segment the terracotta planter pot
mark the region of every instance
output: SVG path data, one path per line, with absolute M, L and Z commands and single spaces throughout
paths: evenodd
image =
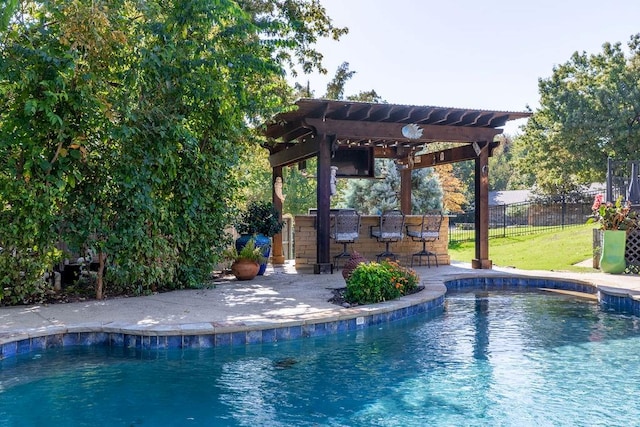
M 249 240 L 253 238 L 255 243 L 255 247 L 261 248 L 262 255 L 266 258 L 265 262 L 261 264 L 257 275 L 262 275 L 265 273 L 271 249 L 271 238 L 261 234 L 252 235 L 248 234 L 244 234 L 236 240 L 235 245 L 237 251 L 240 251 L 246 245 Z
M 232 272 L 238 280 L 250 280 L 256 277 L 258 273 L 260 266 L 257 262 L 246 260 L 237 260 L 232 264 L 231 269 Z

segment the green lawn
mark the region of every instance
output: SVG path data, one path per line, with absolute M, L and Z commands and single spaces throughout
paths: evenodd
M 592 268 L 577 267 L 573 265 L 592 257 L 593 225 L 585 225 L 561 230 L 513 237 L 493 238 L 489 239 L 489 256 L 494 265 L 504 267 L 508 266 L 526 270 L 585 271 L 593 271 Z M 451 243 L 448 250 L 452 260 L 458 261 L 469 262 L 475 257 L 475 243 L 471 242 Z

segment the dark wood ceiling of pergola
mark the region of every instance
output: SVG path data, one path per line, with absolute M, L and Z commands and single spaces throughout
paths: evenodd
M 494 137 L 503 131 L 499 128 L 511 120 L 529 117 L 530 113 L 422 106 L 371 103 L 317 99 L 301 99 L 296 102 L 291 111 L 280 113 L 265 125 L 263 133 L 268 139 L 267 148 L 271 151 L 270 161 L 273 167 L 291 164 L 313 156 L 317 153 L 319 136 L 332 138 L 334 144 L 331 150 L 359 147 L 371 147 L 376 158 L 383 157 L 399 159 L 409 159 L 416 153 L 425 150 L 427 144 L 435 142 L 449 142 L 462 143 L 466 146 L 444 149 L 423 159 L 420 167 L 466 160 L 475 157 L 471 144 L 475 142 L 490 146 L 490 152 L 497 143 L 493 143 Z M 420 136 L 406 137 L 402 129 L 407 125 L 414 125 L 421 132 Z
M 336 101 L 321 99 L 300 99 L 294 104 L 298 107 L 291 111 L 279 114 L 268 123 L 264 133 L 268 138 L 281 142 L 301 141 L 313 132 L 309 123 L 315 119 L 337 121 L 340 134 L 336 135 L 339 139 L 350 138 L 355 142 L 368 142 L 368 138 L 362 138 L 362 129 L 352 132 L 348 131 L 347 124 L 353 125 L 358 122 L 372 124 L 415 124 L 422 127 L 429 125 L 419 140 L 411 141 L 416 143 L 439 141 L 436 137 L 441 131 L 429 133 L 430 125 L 442 128 L 451 127 L 478 129 L 494 129 L 505 125 L 506 121 L 529 117 L 530 113 L 522 112 L 496 111 L 409 105 L 383 104 L 349 101 Z M 382 142 L 409 141 L 400 134 L 394 135 L 370 135 L 373 142 Z M 461 135 L 451 135 L 446 141 L 473 142 Z M 390 129 L 386 125 L 377 129 Z M 437 131 L 437 127 L 431 130 Z

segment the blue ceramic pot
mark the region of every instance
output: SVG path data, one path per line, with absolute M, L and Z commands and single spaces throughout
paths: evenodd
M 271 239 L 268 237 L 261 234 L 252 235 L 248 234 L 244 234 L 239 238 L 235 241 L 236 250 L 240 251 L 248 242 L 252 237 L 255 237 L 255 247 L 261 248 L 263 256 L 268 260 L 270 255 L 271 245 Z M 257 275 L 263 275 L 266 269 L 267 263 L 266 261 L 265 263 L 260 265 L 260 268 Z

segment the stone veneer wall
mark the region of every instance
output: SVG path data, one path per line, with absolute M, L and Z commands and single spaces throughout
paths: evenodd
M 315 225 L 316 217 L 311 215 L 294 216 L 294 234 L 296 270 L 311 270 L 316 262 L 316 230 Z M 376 260 L 376 255 L 384 251 L 386 244 L 378 242 L 375 238 L 370 237 L 370 226 L 379 226 L 380 216 L 362 216 L 359 238 L 355 243 L 346 245 L 350 253 L 355 250 L 369 260 Z M 442 265 L 450 265 L 450 258 L 448 252 L 448 236 L 449 218 L 445 217 L 441 225 L 439 240 L 427 244 L 427 250 L 437 254 L 438 263 Z M 411 262 L 411 254 L 422 251 L 422 243 L 414 241 L 405 235 L 402 241 L 390 244 L 390 251 L 398 255 L 402 265 L 410 266 Z M 405 225 L 419 227 L 423 216 L 412 215 L 406 217 Z M 334 243 L 332 238 L 331 243 L 331 258 L 342 252 L 343 245 Z M 425 265 L 427 260 L 424 256 L 421 263 Z M 419 258 L 415 258 L 416 266 Z M 433 257 L 430 262 L 434 264 Z

